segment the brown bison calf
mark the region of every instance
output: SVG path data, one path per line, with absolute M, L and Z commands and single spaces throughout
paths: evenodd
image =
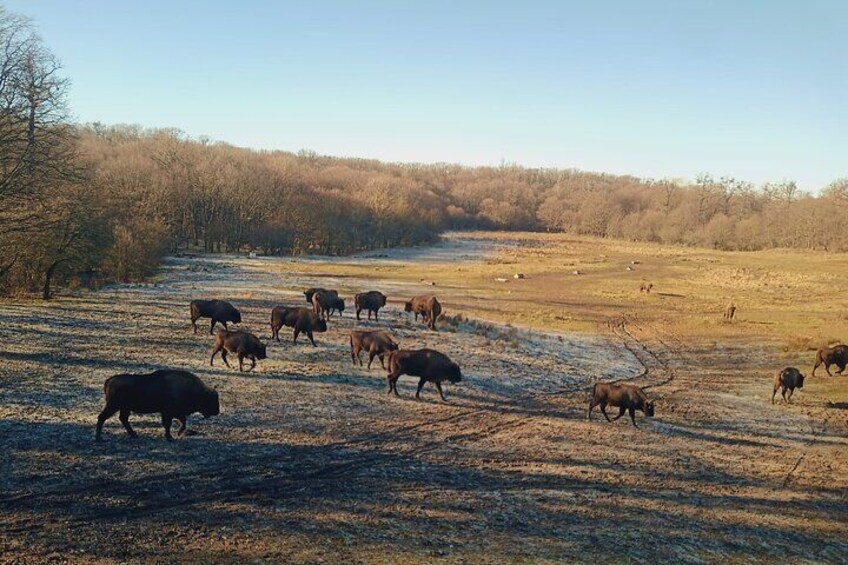
M 393 393 L 399 397 L 396 384 L 400 376 L 405 374 L 420 377 L 415 397 L 419 400 L 421 390 L 427 381 L 433 382 L 442 400 L 446 402 L 442 389 L 441 383 L 446 380 L 452 383 L 460 382 L 462 378 L 460 367 L 445 355 L 437 351 L 429 349 L 419 350 L 399 350 L 389 353 L 388 358 L 389 365 L 387 379 L 389 387 L 388 394 Z
M 828 375 L 833 376 L 829 368 L 832 365 L 837 365 L 838 369 L 837 374 L 841 374 L 845 369 L 848 364 L 848 346 L 844 345 L 838 345 L 830 348 L 824 348 L 817 351 L 815 363 L 814 367 L 812 371 L 812 376 L 814 376 L 817 369 L 820 365 L 824 364 Z
M 315 293 L 320 292 L 328 293 L 334 295 L 338 296 L 338 292 L 335 290 L 331 290 L 320 288 L 314 287 L 304 291 L 304 295 L 308 304 L 313 304 L 313 297 Z
M 350 334 L 351 356 L 354 366 L 358 360 L 361 367 L 362 363 L 360 356 L 362 350 L 368 351 L 369 355 L 368 369 L 370 370 L 374 357 L 378 356 L 382 366 L 385 370 L 384 358 L 388 352 L 399 350 L 398 345 L 386 331 L 378 330 L 352 330 Z
M 345 302 L 338 295 L 322 291 L 317 291 L 312 297 L 313 311 L 323 318 L 327 318 L 331 316 L 334 311 L 338 311 L 340 317 L 345 309 Z
M 194 300 L 190 302 L 191 317 L 191 321 L 195 334 L 197 331 L 197 326 L 196 321 L 200 318 L 211 318 L 210 335 L 212 335 L 216 323 L 221 323 L 226 329 L 229 322 L 240 324 L 242 320 L 240 312 L 228 302 L 220 300 Z
M 160 413 L 167 440 L 172 441 L 171 428 L 172 419 L 176 418 L 181 424 L 177 434 L 182 435 L 186 430 L 187 416 L 199 411 L 205 418 L 219 414 L 220 410 L 217 391 L 208 387 L 196 376 L 190 372 L 171 370 L 159 370 L 149 374 L 121 374 L 113 376 L 105 381 L 104 386 L 106 405 L 98 417 L 96 429 L 96 439 L 100 441 L 104 422 L 116 413 L 121 412 L 119 418 L 130 437 L 137 437 L 136 433 L 129 424 L 129 417 L 131 413 L 141 414 Z
M 588 417 L 591 421 L 592 411 L 595 406 L 599 406 L 605 418 L 611 422 L 618 419 L 628 411 L 631 418 L 632 424 L 636 427 L 635 413 L 637 409 L 643 412 L 646 417 L 654 417 L 654 402 L 648 400 L 642 389 L 634 385 L 622 385 L 606 383 L 596 383 L 593 388 L 592 398 L 589 404 Z M 619 408 L 619 414 L 611 420 L 605 410 L 607 405 Z
M 272 339 L 279 341 L 279 330 L 284 326 L 293 327 L 293 343 L 297 344 L 297 339 L 300 333 L 305 333 L 308 337 L 313 346 L 317 346 L 314 341 L 313 332 L 327 332 L 327 323 L 311 310 L 304 307 L 290 307 L 278 306 L 273 309 L 271 315 L 271 321 Z
M 425 295 L 415 297 L 405 303 L 405 311 L 414 313 L 416 322 L 420 313 L 423 319 L 431 330 L 436 330 L 435 320 L 441 315 L 442 311 L 441 305 L 434 295 Z
M 221 352 L 221 356 L 228 369 L 230 366 L 227 360 L 227 354 L 232 353 L 236 354 L 238 359 L 240 372 L 243 371 L 243 362 L 245 358 L 250 359 L 252 364 L 248 371 L 251 371 L 255 368 L 257 359 L 261 360 L 266 359 L 266 347 L 254 334 L 244 331 L 237 331 L 219 330 L 217 335 L 215 344 L 213 348 L 210 360 L 210 366 L 213 366 L 214 359 L 218 352 Z
M 793 367 L 787 367 L 777 373 L 774 380 L 773 394 L 771 400 L 773 405 L 776 393 L 780 388 L 782 397 L 785 402 L 789 403 L 795 388 L 803 388 L 805 376 L 797 369 Z M 790 391 L 787 398 L 787 391 Z
M 379 291 L 368 291 L 370 292 L 360 293 L 355 295 L 354 302 L 356 310 L 356 319 L 360 321 L 360 313 L 363 309 L 368 311 L 368 320 L 370 320 L 373 312 L 375 321 L 378 321 L 378 310 L 386 306 L 387 297 Z

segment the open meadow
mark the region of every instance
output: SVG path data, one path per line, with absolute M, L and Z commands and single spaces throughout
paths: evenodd
M 217 561 L 390 562 L 557 562 L 606 560 L 644 562 L 844 562 L 848 549 L 848 375 L 828 377 L 823 367 L 810 377 L 816 348 L 848 338 L 848 255 L 793 251 L 727 252 L 554 235 L 480 232 L 450 234 L 433 247 L 377 251 L 344 258 L 284 258 L 208 255 L 171 257 L 151 282 L 62 295 L 53 301 L 5 300 L 0 312 L 0 562 L 200 562 Z M 103 381 L 112 374 L 171 367 L 190 370 L 220 391 L 221 415 L 188 421 L 197 434 L 166 443 L 157 414 L 131 418 L 140 437 L 129 439 L 116 417 L 107 422 L 102 443 L 93 441 L 95 420 L 103 405 Z M 405 348 L 432 347 L 445 353 L 462 366 L 463 382 L 446 386 L 447 404 L 429 383 L 416 402 L 414 378 L 400 377 L 400 398 L 386 396 L 385 370 L 351 365 L 348 334 L 353 327 L 387 327 Z M 209 362 L 208 320 L 192 334 L 188 304 L 194 298 L 222 298 L 240 308 L 246 328 L 268 343 L 268 357 L 250 374 Z M 268 341 L 270 309 L 279 304 L 306 306 L 302 291 L 312 285 L 337 289 L 348 305 L 341 318 L 330 318 L 328 332 L 315 334 L 317 348 L 283 328 L 280 343 Z M 617 379 L 641 385 L 656 403 L 656 417 L 607 423 L 596 409 L 591 422 L 585 417 L 592 383 Z M 446 312 L 435 333 L 403 311 L 403 301 L 424 292 L 437 294 Z M 770 403 L 774 372 L 792 364 L 809 377 L 790 405 Z M 379 324 L 353 319 L 353 294 L 375 288 L 390 297 Z M 730 300 L 739 308 L 732 323 L 721 316 Z

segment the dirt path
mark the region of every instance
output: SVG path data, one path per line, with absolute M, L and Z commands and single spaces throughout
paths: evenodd
M 841 562 L 848 553 L 848 446 L 844 409 L 801 394 L 792 407 L 770 405 L 767 383 L 750 376 L 767 360 L 767 352 L 737 345 L 711 346 L 687 343 L 659 326 L 626 314 L 609 321 L 595 337 L 544 334 L 487 324 L 457 323 L 431 333 L 391 305 L 383 320 L 407 347 L 437 347 L 461 362 L 466 381 L 446 390 L 450 403 L 442 404 L 429 386 L 416 403 L 413 379 L 402 378 L 400 400 L 386 396 L 384 372 L 351 366 L 346 335 L 355 324 L 350 312 L 317 337 L 319 347 L 274 343 L 255 374 L 207 366 L 211 337 L 190 332 L 187 304 L 191 297 L 228 297 L 241 308 L 247 327 L 267 339 L 270 307 L 302 301 L 291 289 L 319 284 L 339 287 L 345 297 L 374 284 L 353 278 L 311 278 L 303 274 L 312 260 L 200 258 L 173 259 L 156 285 L 121 287 L 50 303 L 6 302 L 0 321 L 0 561 L 90 560 L 121 561 L 295 560 L 313 562 L 431 561 L 440 557 L 451 562 L 665 560 L 699 563 L 730 560 Z M 169 366 L 186 367 L 220 389 L 223 413 L 217 418 L 189 421 L 199 435 L 166 444 L 156 417 L 133 417 L 141 438 L 130 441 L 116 420 L 107 423 L 104 443 L 93 442 L 93 424 L 102 403 L 102 383 L 110 374 Z M 587 392 L 592 381 L 624 379 L 644 384 L 657 400 L 657 418 L 630 423 L 586 420 Z M 387 273 L 381 287 L 398 299 L 413 290 L 409 283 L 390 280 L 395 261 L 477 258 L 487 250 L 455 243 L 437 249 L 362 258 Z

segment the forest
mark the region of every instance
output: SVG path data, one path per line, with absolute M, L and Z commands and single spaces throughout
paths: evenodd
M 251 150 L 165 128 L 151 129 L 135 125 L 77 124 L 66 101 L 70 85 L 58 60 L 43 43 L 30 21 L 0 8 L 0 295 L 37 293 L 48 299 L 54 287 L 137 281 L 150 275 L 166 254 L 182 251 L 228 252 L 251 251 L 266 254 L 349 254 L 368 249 L 425 244 L 436 240 L 441 231 L 474 229 L 544 231 L 745 251 L 779 247 L 848 252 L 848 177 L 835 180 L 816 195 L 800 191 L 793 181 L 783 180 L 758 186 L 744 180 L 701 174 L 695 180 L 649 179 L 568 169 L 529 168 L 507 163 L 484 168 L 452 164 L 387 163 L 374 160 L 325 156 L 306 150 L 296 152 Z

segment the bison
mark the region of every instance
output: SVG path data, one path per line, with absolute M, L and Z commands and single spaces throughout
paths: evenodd
M 196 321 L 200 318 L 211 318 L 210 335 L 212 335 L 216 323 L 221 323 L 226 329 L 228 321 L 239 325 L 242 320 L 240 312 L 228 302 L 220 300 L 193 300 L 190 304 L 192 326 L 195 334 L 197 331 L 197 326 Z
M 329 318 L 334 310 L 338 311 L 340 317 L 345 308 L 344 300 L 339 297 L 338 295 L 323 291 L 319 291 L 313 294 L 312 299 L 313 308 L 314 312 L 323 318 Z
M 827 372 L 829 376 L 833 376 L 829 368 L 832 365 L 837 365 L 839 369 L 836 374 L 841 374 L 845 369 L 848 364 L 848 346 L 844 345 L 839 345 L 829 348 L 824 348 L 817 351 L 815 363 L 814 367 L 812 371 L 812 376 L 815 376 L 815 372 L 820 365 L 824 364 Z
M 378 321 L 378 313 L 379 309 L 385 307 L 387 299 L 385 295 L 378 291 L 370 291 L 368 292 L 356 294 L 354 300 L 356 311 L 356 319 L 360 321 L 360 313 L 363 309 L 368 311 L 368 320 L 370 320 L 373 311 L 375 321 Z
M 314 287 L 304 291 L 304 295 L 308 304 L 313 304 L 313 297 L 315 293 L 320 292 L 324 292 L 338 296 L 338 292 L 335 290 L 331 290 L 320 288 Z
M 313 332 L 327 332 L 327 323 L 311 310 L 304 307 L 290 307 L 278 306 L 273 309 L 271 315 L 271 321 L 272 339 L 279 341 L 279 330 L 284 326 L 293 327 L 293 343 L 296 344 L 299 333 L 306 333 L 312 345 L 317 347 L 314 341 Z
M 362 363 L 360 356 L 362 350 L 368 351 L 369 355 L 368 369 L 370 370 L 374 357 L 378 356 L 382 366 L 385 370 L 384 358 L 388 352 L 399 350 L 399 346 L 386 331 L 378 330 L 352 330 L 350 334 L 351 356 L 354 366 L 358 360 L 361 367 Z
M 217 391 L 207 386 L 195 375 L 186 371 L 172 370 L 158 370 L 149 374 L 121 374 L 110 377 L 104 382 L 104 390 L 106 405 L 98 417 L 96 429 L 96 440 L 100 441 L 104 422 L 119 411 L 119 418 L 130 437 L 137 437 L 136 433 L 129 424 L 129 417 L 131 413 L 141 414 L 160 413 L 167 441 L 172 441 L 171 428 L 172 419 L 176 418 L 180 423 L 177 435 L 182 435 L 186 430 L 187 416 L 199 411 L 205 418 L 220 414 L 219 399 Z
M 789 403 L 795 388 L 803 388 L 805 376 L 797 368 L 791 367 L 787 367 L 777 373 L 774 380 L 773 394 L 771 400 L 773 405 L 775 396 L 778 390 L 782 388 L 781 393 L 784 402 Z M 790 391 L 787 398 L 787 391 Z
M 236 354 L 239 362 L 239 370 L 243 372 L 243 362 L 245 358 L 250 359 L 252 364 L 248 372 L 255 368 L 257 359 L 261 360 L 266 359 L 266 347 L 254 334 L 244 331 L 237 331 L 219 330 L 217 335 L 215 344 L 213 348 L 210 360 L 210 366 L 213 366 L 214 359 L 218 352 L 221 352 L 221 356 L 228 369 L 230 366 L 227 360 L 227 353 L 232 353 Z
M 442 311 L 441 305 L 435 296 L 431 295 L 424 295 L 415 297 L 405 303 L 405 311 L 414 313 L 416 322 L 420 313 L 423 319 L 431 330 L 436 330 L 435 320 L 441 315 Z
M 588 419 L 591 420 L 593 408 L 599 405 L 604 416 L 610 422 L 618 419 L 628 411 L 633 425 L 636 426 L 635 417 L 635 410 L 640 410 L 648 417 L 654 417 L 654 402 L 648 400 L 642 389 L 634 385 L 622 385 L 607 383 L 596 383 L 593 388 L 592 398 L 589 404 Z M 611 420 L 605 410 L 607 405 L 619 408 L 619 414 Z
M 444 380 L 454 383 L 460 382 L 462 378 L 460 367 L 445 355 L 432 349 L 422 349 L 418 350 L 399 350 L 389 353 L 388 358 L 389 365 L 387 379 L 389 387 L 388 394 L 394 393 L 398 397 L 397 382 L 400 376 L 405 374 L 420 377 L 415 397 L 420 400 L 420 392 L 427 381 L 433 382 L 442 400 L 446 402 L 441 385 Z

